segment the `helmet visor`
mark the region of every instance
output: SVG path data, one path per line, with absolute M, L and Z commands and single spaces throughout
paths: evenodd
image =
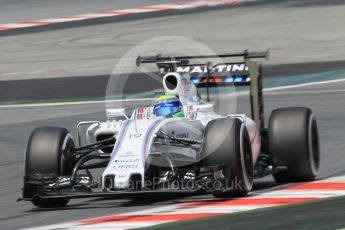
M 165 117 L 171 114 L 172 114 L 176 113 L 180 111 L 180 102 L 177 100 L 173 100 L 171 101 L 161 102 L 154 106 L 154 112 L 156 116 L 161 117 Z

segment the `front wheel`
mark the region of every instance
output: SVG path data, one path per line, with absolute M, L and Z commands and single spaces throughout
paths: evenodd
M 238 118 L 232 118 L 228 117 L 219 119 L 211 120 L 207 125 L 205 131 L 205 138 L 204 153 L 206 154 L 205 165 L 208 166 L 223 165 L 225 168 L 224 174 L 226 181 L 226 186 L 220 190 L 216 190 L 213 195 L 216 197 L 222 198 L 244 196 L 251 190 L 253 183 L 253 160 L 249 135 L 246 127 L 242 121 Z
M 36 175 L 44 176 L 45 175 L 58 177 L 64 175 L 70 175 L 73 169 L 74 163 L 74 158 L 70 151 L 74 146 L 74 141 L 67 129 L 56 127 L 41 127 L 34 130 L 30 136 L 26 149 L 25 162 L 25 177 L 23 195 L 24 198 L 32 198 L 32 202 L 35 206 L 47 208 L 50 207 L 61 207 L 66 206 L 69 200 L 64 198 L 50 199 L 46 200 L 36 196 L 39 192 L 39 185 L 32 184 L 26 182 Z

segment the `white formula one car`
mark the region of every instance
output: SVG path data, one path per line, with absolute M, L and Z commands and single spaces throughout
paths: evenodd
M 165 92 L 153 107 L 136 107 L 128 118 L 124 109 L 107 109 L 108 120 L 104 122 L 95 121 L 79 123 L 77 127 L 78 135 L 78 147 L 66 128 L 50 127 L 41 127 L 34 130 L 29 139 L 26 150 L 23 198 L 40 207 L 58 207 L 65 206 L 71 198 L 102 197 L 125 198 L 136 198 L 141 196 L 169 194 L 191 194 L 203 192 L 213 193 L 215 197 L 225 197 L 244 196 L 251 191 L 254 179 L 272 174 L 277 182 L 310 181 L 316 177 L 319 166 L 319 145 L 317 125 L 313 112 L 308 108 L 299 107 L 279 108 L 272 111 L 267 129 L 264 125 L 263 101 L 261 79 L 261 67 L 253 59 L 267 57 L 268 52 L 252 53 L 246 52 L 212 56 L 165 57 L 161 55 L 137 58 L 137 65 L 144 63 L 156 63 L 160 71 Z M 199 95 L 197 87 L 219 87 L 228 86 L 249 86 L 251 109 L 250 116 L 239 114 L 221 115 L 214 111 L 213 104 L 203 101 Z M 241 57 L 244 61 L 218 64 L 213 66 L 209 63 L 202 65 L 190 64 L 191 59 L 216 58 L 224 58 Z M 80 147 L 81 126 L 87 126 L 86 137 L 88 144 Z M 104 168 L 100 179 L 94 179 L 90 170 L 97 168 Z

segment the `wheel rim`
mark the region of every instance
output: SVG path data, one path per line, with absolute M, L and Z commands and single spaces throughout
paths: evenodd
M 312 172 L 315 176 L 318 174 L 319 162 L 320 158 L 319 153 L 319 140 L 318 135 L 317 124 L 314 117 L 314 115 L 313 113 L 310 117 L 309 124 L 308 136 L 309 146 L 309 157 L 310 165 Z
M 66 164 L 69 159 L 64 156 L 71 150 L 69 150 L 71 146 L 73 143 L 73 137 L 68 133 L 65 137 L 65 138 L 62 145 L 61 151 L 62 151 L 61 155 L 60 166 L 60 173 L 61 175 L 65 175 L 68 174 L 71 169 L 68 168 Z
M 249 190 L 252 188 L 252 182 L 253 166 L 253 162 L 251 153 L 250 149 L 251 147 L 249 142 L 248 144 L 248 141 L 244 134 L 244 126 L 242 123 L 240 134 L 240 145 L 241 153 L 240 151 L 241 159 L 241 163 L 243 175 L 244 184 L 246 189 Z

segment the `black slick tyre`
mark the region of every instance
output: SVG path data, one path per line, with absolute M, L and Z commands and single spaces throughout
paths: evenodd
M 273 166 L 284 168 L 286 166 L 286 170 L 275 172 L 273 176 L 277 183 L 281 183 L 307 181 L 311 181 L 315 179 L 318 173 L 320 161 L 320 151 L 317 122 L 314 115 L 309 108 L 299 107 L 290 107 L 286 108 L 280 108 L 272 111 L 269 123 L 268 133 L 269 149 L 269 153 L 271 156 Z
M 74 163 L 74 159 L 70 151 L 71 148 L 74 148 L 74 142 L 72 137 L 69 133 L 67 129 L 56 127 L 41 127 L 34 130 L 31 134 L 27 145 L 25 157 L 25 177 L 28 181 L 33 175 L 50 175 L 57 176 L 70 175 L 73 169 Z M 24 183 L 23 198 L 32 198 L 32 203 L 36 206 L 46 208 L 66 206 L 69 200 L 64 198 L 50 199 L 42 199 L 39 197 L 35 196 L 39 190 L 39 185 L 36 185 L 28 183 Z
M 226 186 L 216 191 L 212 194 L 216 197 L 222 198 L 244 196 L 251 190 L 253 182 L 253 160 L 249 135 L 247 129 L 242 121 L 238 118 L 226 117 L 228 118 L 223 118 L 212 120 L 208 123 L 205 129 L 205 134 L 204 153 L 206 154 L 205 161 L 205 165 L 208 166 L 223 165 L 225 168 L 223 174 L 226 180 Z

